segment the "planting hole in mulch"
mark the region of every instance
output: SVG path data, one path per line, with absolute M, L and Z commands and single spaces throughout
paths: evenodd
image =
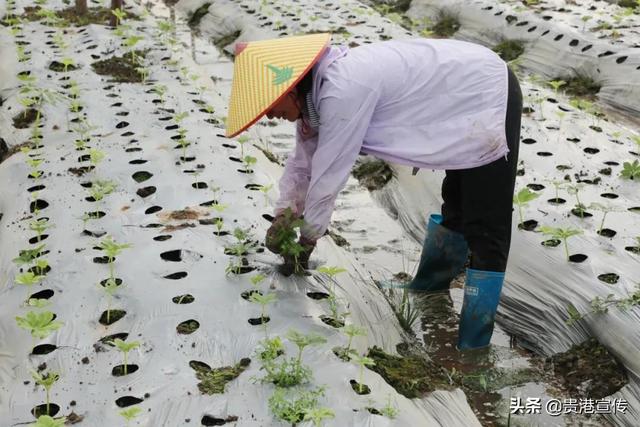
M 251 169 L 237 169 L 237 173 L 238 172 L 245 174 L 252 174 L 254 171 Z
M 263 187 L 261 185 L 257 184 L 247 184 L 246 186 L 245 184 L 245 189 L 254 190 L 259 190 Z
M 183 157 L 185 156 L 181 156 L 179 157 L 180 161 L 185 162 L 190 162 L 195 161 L 196 157 L 195 156 L 191 156 Z
M 370 387 L 365 384 L 360 385 L 356 380 L 352 379 L 349 381 L 352 388 L 356 394 L 361 395 L 367 395 L 371 393 Z
M 176 330 L 178 334 L 190 334 L 196 331 L 200 326 L 199 322 L 193 319 L 189 319 L 189 320 L 182 322 L 181 323 L 177 325 Z
M 627 209 L 629 210 L 627 211 L 631 211 L 629 212 L 640 214 L 640 207 L 632 207 Z
M 587 255 L 583 254 L 575 254 L 570 256 L 569 257 L 569 261 L 576 263 L 581 263 L 585 261 L 588 257 Z
M 183 295 L 179 295 L 172 298 L 172 301 L 177 304 L 188 304 L 192 303 L 195 299 L 192 294 L 185 294 Z
M 240 163 L 244 162 L 242 160 L 242 159 L 235 157 L 231 156 L 227 158 L 229 158 L 229 160 Z
M 27 189 L 28 192 L 40 191 L 44 189 L 45 189 L 45 185 L 35 185 L 37 186 L 33 186 Z
M 100 343 L 108 345 L 115 348 L 115 344 L 112 342 L 116 339 L 120 339 L 124 341 L 128 338 L 129 333 L 118 333 L 114 334 L 108 335 L 99 340 Z
M 138 147 L 130 147 L 125 149 L 125 152 L 138 152 L 142 151 L 142 148 Z
M 309 292 L 308 291 L 307 296 L 315 300 L 321 300 L 329 298 L 330 295 L 328 293 L 322 292 Z
M 51 403 L 49 405 L 49 410 L 47 413 L 47 406 L 46 404 L 47 403 L 35 406 L 31 411 L 32 415 L 36 418 L 38 418 L 43 415 L 48 415 L 53 418 L 60 410 L 59 404 Z
M 179 128 L 179 125 L 175 124 L 173 125 L 169 125 L 165 127 L 165 130 L 175 130 Z
M 110 261 L 108 256 L 102 256 L 98 257 L 94 257 L 93 260 L 94 263 L 103 264 L 108 264 Z M 116 258 L 114 256 L 113 260 L 114 262 Z
M 529 138 L 524 138 L 521 142 L 525 144 L 533 144 L 537 142 L 535 139 Z
M 155 223 L 151 223 L 146 225 L 145 224 L 144 228 L 160 228 L 164 226 L 163 224 Z
M 537 152 L 536 154 L 539 156 L 544 157 L 548 157 L 553 155 L 553 153 L 549 152 Z
M 108 279 L 104 279 L 100 281 L 100 285 L 104 287 L 105 287 L 110 279 L 109 277 Z M 122 279 L 118 278 L 114 278 L 114 280 L 116 284 L 116 286 L 120 286 L 123 282 Z
M 601 235 L 601 236 L 610 238 L 614 237 L 617 233 L 615 230 L 607 228 L 605 228 L 597 231 L 597 234 Z
M 190 360 L 189 365 L 193 370 L 198 371 L 210 371 L 211 367 L 207 364 L 203 362 L 195 360 Z
M 37 114 L 37 110 L 33 109 L 28 109 L 21 112 L 14 116 L 12 120 L 13 122 L 13 126 L 18 129 L 23 129 L 27 128 L 36 120 Z
M 615 393 L 628 383 L 628 380 L 625 369 L 606 348 L 592 338 L 583 343 L 572 347 L 568 351 L 546 358 L 545 363 L 564 384 L 573 398 L 580 398 L 602 399 Z
M 588 154 L 597 154 L 600 150 L 596 148 L 586 147 L 583 151 Z
M 199 206 L 209 207 L 210 206 L 217 205 L 218 203 L 218 201 L 216 200 L 209 200 L 211 201 L 204 202 L 199 204 Z
M 222 146 L 226 148 L 234 149 L 237 148 L 236 146 L 231 144 L 223 143 Z M 221 136 L 224 137 L 224 135 Z
M 42 344 L 34 347 L 31 353 L 33 355 L 45 355 L 50 353 L 56 350 L 57 348 L 58 347 L 52 344 Z
M 535 220 L 527 220 L 522 223 L 518 224 L 518 228 L 521 230 L 529 231 L 533 231 L 538 226 L 538 222 Z
M 207 415 L 204 415 L 201 420 L 201 424 L 204 426 L 219 426 L 224 425 L 231 422 L 236 422 L 239 418 L 236 416 L 227 416 L 227 418 L 219 418 Z
M 95 232 L 87 230 L 83 230 L 82 234 L 87 235 L 93 237 L 99 238 L 104 236 L 105 234 L 106 236 L 106 232 L 102 231 L 103 232 Z
M 66 70 L 65 71 L 65 66 L 63 63 L 53 60 L 50 64 L 48 68 L 53 71 L 60 72 L 71 71 L 76 70 L 80 67 L 78 66 L 73 64 L 69 64 L 66 68 Z
M 229 232 L 225 231 L 214 231 L 213 234 L 217 236 L 225 236 L 230 234 Z
M 208 365 L 204 364 L 206 368 L 197 365 L 190 362 L 190 366 L 196 371 L 196 378 L 199 380 L 198 387 L 201 393 L 209 395 L 225 393 L 224 392 L 225 385 L 236 378 L 250 365 L 251 359 L 247 358 L 242 358 L 236 365 L 217 368 L 212 369 L 208 369 Z
M 262 317 L 254 318 L 249 318 L 247 322 L 254 326 L 259 325 L 266 323 L 267 323 L 270 321 L 270 317 L 268 316 L 260 316 Z
M 40 211 L 46 209 L 49 205 L 50 204 L 46 201 L 41 199 L 37 199 L 37 200 L 31 202 L 30 205 L 30 212 L 33 213 L 37 210 Z
M 172 235 L 159 235 L 154 237 L 153 240 L 158 241 L 164 241 L 168 240 L 172 238 Z
M 84 166 L 76 168 L 74 167 L 69 168 L 68 171 L 69 172 L 77 176 L 81 176 L 91 171 L 96 167 L 92 165 L 88 165 L 90 166 Z
M 254 294 L 263 295 L 261 291 L 254 289 L 246 291 L 245 291 L 241 293 L 241 297 L 246 300 L 249 301 L 252 295 Z
M 49 299 L 54 296 L 54 291 L 50 289 L 46 289 L 39 291 L 30 295 L 28 299 Z
M 344 321 L 335 319 L 332 317 L 325 315 L 321 315 L 320 318 L 322 322 L 328 325 L 338 329 L 344 327 L 345 325 Z
M 186 272 L 178 272 L 174 273 L 164 276 L 165 279 L 176 280 L 182 279 L 186 277 L 187 277 L 188 273 Z
M 593 216 L 592 214 L 582 209 L 575 208 L 571 210 L 571 213 L 576 216 L 582 218 L 588 218 Z
M 548 203 L 556 205 L 562 204 L 566 202 L 566 200 L 562 198 L 556 197 L 558 198 L 547 199 Z
M 51 266 L 47 265 L 44 269 L 41 269 L 41 268 L 37 266 L 33 266 L 28 269 L 27 272 L 30 272 L 37 275 L 44 275 L 48 274 L 51 270 L 52 269 Z
M 270 222 L 273 222 L 274 218 L 272 215 L 268 214 L 263 214 L 262 217 L 266 220 Z
M 196 183 L 192 183 L 192 187 L 196 189 L 204 189 L 208 188 L 208 187 L 207 183 L 203 182 L 194 182 Z
M 640 246 L 628 246 L 624 248 L 626 249 L 625 250 L 632 253 L 636 255 L 640 255 Z
M 531 183 L 526 185 L 528 188 L 534 191 L 540 191 L 544 189 L 545 187 L 544 185 Z
M 139 369 L 138 365 L 134 364 L 127 364 L 126 367 L 127 371 L 125 375 L 125 365 L 118 365 L 112 368 L 112 375 L 115 376 L 122 376 L 131 374 L 135 372 Z
M 154 175 L 149 172 L 145 171 L 138 171 L 132 174 L 133 181 L 134 180 L 138 183 L 140 183 L 146 181 L 152 177 Z
M 156 187 L 154 186 L 147 186 L 149 187 L 144 187 L 137 190 L 136 194 L 143 198 L 145 198 L 155 193 L 156 191 Z
M 606 274 L 602 274 L 598 275 L 598 279 L 608 284 L 615 284 L 617 283 L 619 279 L 619 275 L 618 275 L 614 273 L 604 273 Z
M 604 198 L 611 199 L 615 199 L 619 197 L 617 194 L 613 193 L 602 193 L 600 196 Z
M 125 121 L 120 121 L 116 126 L 117 129 L 121 129 L 129 126 L 129 123 Z M 122 134 L 122 136 L 129 136 L 133 134 L 134 133 L 129 133 L 125 134 Z
M 199 224 L 202 225 L 215 225 L 217 221 L 221 220 L 223 218 L 218 217 L 214 217 L 216 218 L 202 219 L 198 220 Z
M 542 242 L 540 243 L 544 246 L 549 247 L 556 247 L 561 244 L 561 240 L 559 239 L 550 239 Z
M 101 315 L 99 319 L 99 323 L 106 326 L 110 325 L 114 323 L 122 318 L 126 315 L 126 311 L 117 309 L 112 309 L 109 313 L 109 318 L 107 322 L 107 311 L 105 310 Z
M 164 252 L 160 254 L 160 256 L 164 261 L 178 262 L 182 261 L 181 255 L 182 251 L 179 249 L 175 250 L 173 250 Z
M 161 211 L 163 208 L 160 206 L 155 205 L 145 210 L 145 214 L 147 214 L 147 215 L 155 213 Z
M 135 159 L 130 161 L 129 160 L 129 164 L 135 164 L 133 165 L 143 164 L 147 162 L 147 160 L 141 159 Z
M 118 407 L 123 408 L 138 404 L 144 401 L 144 399 L 137 398 L 133 396 L 125 396 L 118 398 L 115 402 Z
M 105 212 L 101 211 L 93 211 L 91 212 L 86 212 L 87 217 L 91 219 L 99 219 L 105 216 L 106 214 Z
M 39 242 L 48 238 L 49 235 L 47 234 L 41 234 L 43 235 L 33 237 L 28 239 L 28 240 L 30 244 L 34 244 Z

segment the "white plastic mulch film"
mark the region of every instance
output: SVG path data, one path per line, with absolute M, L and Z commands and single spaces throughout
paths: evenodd
M 358 43 L 413 35 L 376 14 L 366 15 L 366 25 L 344 26 L 363 6 L 356 2 L 301 2 L 214 1 L 200 22 L 198 38 L 179 22 L 177 50 L 170 52 L 159 40 L 157 23 L 174 15 L 161 3 L 153 3 L 150 15 L 131 25 L 130 33 L 144 37 L 134 47 L 151 49 L 144 60 L 153 84 L 119 84 L 92 73 L 90 63 L 129 51 L 112 31 L 96 24 L 64 33 L 65 50 L 50 46 L 57 29 L 37 23 L 22 24 L 30 59 L 2 72 L 2 93 L 10 95 L 0 111 L 1 136 L 12 147 L 29 139 L 31 129 L 13 130 L 10 119 L 21 110 L 20 95 L 5 82 L 19 71 L 30 70 L 40 87 L 62 91 L 64 74 L 47 69 L 52 60 L 71 57 L 81 68 L 69 73 L 80 89 L 79 97 L 91 126 L 89 146 L 107 154 L 95 169 L 79 177 L 67 170 L 92 164 L 73 146 L 78 134 L 67 101 L 44 105 L 41 179 L 27 178 L 31 170 L 22 152 L 0 164 L 0 214 L 0 427 L 32 422 L 31 408 L 44 402 L 44 390 L 34 385 L 30 372 L 42 363 L 62 375 L 50 394 L 64 416 L 72 411 L 85 417 L 81 425 L 108 426 L 124 424 L 121 405 L 137 401 L 143 410 L 131 425 L 156 426 L 200 425 L 204 416 L 241 426 L 280 425 L 266 405 L 274 386 L 254 382 L 262 375 L 254 351 L 265 330 L 246 321 L 260 316 L 260 307 L 241 298 L 241 293 L 252 288 L 250 277 L 261 271 L 268 276 L 259 289 L 276 294 L 278 300 L 268 306 L 268 334 L 284 336 L 290 328 L 324 335 L 326 345 L 305 347 L 303 361 L 313 369 L 314 385 L 327 385 L 319 405 L 331 408 L 336 416 L 323 424 L 339 426 L 480 426 L 461 391 L 437 391 L 422 399 L 405 399 L 375 373 L 365 369 L 364 381 L 373 391 L 365 397 L 354 394 L 348 380 L 359 376 L 359 367 L 335 358 L 332 347 L 346 344 L 346 337 L 318 319 L 329 311 L 325 302 L 307 298 L 307 291 L 328 291 L 331 285 L 324 276 L 288 278 L 270 273 L 279 259 L 266 252 L 248 256 L 250 266 L 259 269 L 244 275 L 224 275 L 230 256 L 223 251 L 235 242 L 232 235 L 214 237 L 213 217 L 224 219 L 223 230 L 232 232 L 235 227 L 250 228 L 253 238 L 261 240 L 269 223 L 260 216 L 270 212 L 277 191 L 262 193 L 249 184 L 276 185 L 282 168 L 268 161 L 256 147 L 264 144 L 278 154 L 292 148 L 292 125 L 253 128 L 243 153 L 257 157 L 252 174 L 240 173 L 240 149 L 227 147 L 221 122 L 228 100 L 233 63 L 207 42 L 235 32 L 239 41 L 275 37 L 285 31 L 338 30 L 342 25 Z M 579 264 L 565 262 L 563 246 L 545 247 L 539 243 L 550 237 L 514 228 L 510 261 L 498 321 L 503 328 L 525 338 L 538 351 L 550 355 L 595 335 L 629 370 L 630 383 L 616 395 L 629 401 L 629 411 L 609 417 L 613 424 L 635 426 L 640 418 L 638 308 L 591 317 L 569 328 L 565 324 L 568 303 L 585 313 L 593 296 L 627 295 L 639 280 L 638 256 L 624 249 L 637 244 L 639 216 L 628 208 L 640 206 L 637 184 L 618 178 L 623 162 L 632 159 L 631 130 L 611 122 L 597 121 L 568 104 L 568 99 L 521 80 L 525 102 L 537 111 L 523 120 L 521 160 L 517 191 L 532 183 L 539 197 L 524 207 L 525 219 L 551 226 L 580 228 L 584 234 L 569 239 L 570 253 L 589 255 Z M 406 168 L 395 168 L 397 177 L 375 196 L 382 208 L 375 208 L 350 181 L 339 200 L 334 219 L 345 225 L 345 235 L 362 249 L 367 239 L 381 247 L 402 229 L 420 244 L 427 213 L 438 209 L 441 174 L 424 171 L 413 177 Z M 403 334 L 391 310 L 371 279 L 382 263 L 400 263 L 383 250 L 376 253 L 345 251 L 324 237 L 312 257 L 312 266 L 335 265 L 349 270 L 337 276 L 336 293 L 351 323 L 367 328 L 367 336 L 353 340 L 359 353 L 376 344 L 392 354 Z M 46 257 L 52 269 L 34 291 L 53 290 L 48 308 L 64 326 L 36 344 L 56 345 L 55 352 L 30 357 L 32 338 L 16 325 L 15 316 L 25 316 L 27 288 L 15 283 L 17 251 L 38 246 L 27 241 L 36 234 L 28 228 L 34 200 L 46 200 L 33 205 L 56 226 L 46 231 Z M 108 328 L 97 321 L 109 302 L 99 283 L 110 275 L 108 266 L 93 261 L 104 253 L 93 248 L 103 239 L 83 235 L 83 215 L 89 211 L 102 218 L 86 220 L 86 229 L 107 233 L 119 243 L 131 243 L 114 262 L 117 277 L 123 280 L 110 305 L 127 313 Z M 597 202 L 613 207 L 604 224 L 617 232 L 612 239 L 595 234 L 603 212 L 588 209 L 594 216 L 583 220 L 568 213 L 576 197 L 559 190 L 566 203 L 558 206 L 546 202 L 555 196 L 552 182 L 578 173 L 580 180 L 600 178 L 596 184 L 584 184 L 578 195 L 583 203 Z M 637 63 L 637 54 L 616 65 L 617 54 L 590 63 L 629 86 L 611 85 L 601 93 L 612 105 L 637 112 L 637 79 L 624 78 Z M 191 361 L 203 362 L 213 368 L 234 365 L 247 356 L 253 360 L 247 369 L 226 385 L 225 394 L 200 395 Z M 122 362 L 122 355 L 109 345 L 96 345 L 101 337 L 120 333 L 142 344 L 128 354 L 128 363 L 139 366 L 135 374 L 113 377 L 112 368 Z M 568 55 L 550 56 L 553 44 L 541 38 L 537 46 L 547 46 L 523 63 L 536 72 L 553 74 Z M 89 190 L 80 184 L 97 179 L 114 181 L 118 188 L 99 202 L 88 202 Z M 180 123 L 191 143 L 184 159 L 176 140 L 175 114 L 189 112 Z M 382 407 L 390 399 L 400 412 L 395 420 L 369 413 L 364 407 Z M 188 15 L 207 2 L 200 0 L 179 2 L 175 9 Z M 5 50 L 18 55 L 7 30 L 0 33 L 4 68 Z M 190 335 L 177 334 L 178 323 L 195 320 L 200 327 Z M 528 26 L 499 27 L 487 18 L 486 25 L 526 36 Z M 463 11 L 463 20 L 475 13 L 490 3 L 478 2 Z M 543 102 L 541 108 L 527 95 L 556 98 L 557 103 Z M 214 199 L 229 206 L 221 213 L 205 205 Z M 620 277 L 613 286 L 597 277 L 610 272 Z M 192 207 L 188 216 L 173 220 L 168 213 Z M 195 299 L 189 304 L 175 304 L 174 299 L 189 294 Z M 462 36 L 481 41 L 479 26 Z M 164 104 L 152 87 L 165 84 Z M 418 1 L 408 15 L 422 17 Z M 285 340 L 287 355 L 294 355 L 297 348 Z M 557 110 L 561 106 L 567 110 L 560 127 Z M 383 209 L 398 215 L 398 223 L 383 215 Z M 50 9 L 67 7 L 59 1 L 46 3 Z M 271 13 L 269 20 L 256 18 L 256 11 Z M 18 12 L 32 3 L 16 1 Z M 608 166 L 613 170 L 610 176 L 597 173 Z M 542 25 L 562 27 L 563 23 L 543 21 Z M 605 193 L 619 196 L 614 199 L 600 197 Z M 274 22 L 289 29 L 274 29 Z M 405 245 L 415 251 L 414 241 Z
M 177 25 L 175 50 L 171 52 L 157 23 L 172 16 L 167 8 L 157 3 L 148 14 L 138 6 L 126 10 L 142 15 L 141 21 L 129 21 L 124 37 L 99 24 L 62 30 L 36 22 L 22 22 L 16 44 L 7 43 L 7 52 L 22 59 L 7 75 L 29 70 L 28 83 L 48 92 L 77 93 L 77 98 L 47 100 L 41 109 L 41 147 L 12 155 L 0 165 L 2 227 L 0 233 L 1 308 L 0 313 L 0 426 L 5 427 L 33 422 L 32 408 L 45 403 L 45 391 L 30 377 L 33 370 L 61 374 L 50 393 L 51 405 L 59 406 L 58 416 L 74 413 L 83 418 L 80 425 L 101 426 L 125 425 L 120 412 L 135 405 L 143 410 L 129 425 L 154 426 L 213 425 L 220 422 L 239 426 L 280 425 L 267 406 L 275 387 L 255 381 L 264 375 L 254 352 L 266 330 L 247 321 L 261 316 L 261 307 L 242 298 L 241 293 L 252 289 L 250 278 L 262 271 L 267 277 L 257 288 L 278 298 L 267 307 L 269 336 L 282 336 L 288 357 L 296 354 L 297 348 L 284 337 L 289 329 L 322 335 L 328 343 L 305 348 L 302 362 L 311 367 L 314 381 L 307 388 L 324 385 L 327 389 L 318 406 L 330 408 L 336 416 L 323 424 L 336 426 L 479 425 L 461 390 L 435 392 L 422 399 L 406 399 L 374 372 L 365 368 L 363 381 L 372 391 L 363 397 L 355 394 L 348 380 L 361 378 L 358 366 L 338 359 L 331 348 L 347 343 L 347 336 L 319 320 L 328 310 L 326 302 L 307 297 L 307 291 L 327 291 L 332 286 L 324 275 L 285 278 L 272 272 L 279 259 L 267 252 L 247 256 L 252 272 L 238 275 L 224 273 L 232 258 L 224 249 L 236 243 L 232 233 L 236 226 L 249 231 L 253 239 L 262 239 L 269 224 L 261 215 L 270 213 L 277 192 L 256 192 L 256 185 L 275 184 L 282 168 L 270 163 L 253 144 L 244 144 L 244 154 L 259 158 L 251 173 L 241 173 L 246 167 L 228 157 L 241 157 L 239 146 L 225 147 L 222 120 L 228 99 L 233 64 L 205 41 L 195 39 L 181 20 Z M 404 335 L 393 312 L 362 266 L 329 239 L 323 239 L 314 253 L 313 266 L 334 265 L 348 270 L 336 277 L 335 291 L 343 311 L 350 311 L 349 322 L 366 328 L 367 337 L 356 337 L 352 346 L 361 354 L 376 344 L 392 354 Z M 91 62 L 130 53 L 132 49 L 147 50 L 141 74 L 148 74 L 148 84 L 114 83 L 92 71 Z M 219 394 L 201 395 L 192 363 L 200 362 L 214 368 L 233 366 L 249 356 L 251 364 Z M 15 86 L 2 93 L 7 97 L 2 108 L 3 138 L 11 148 L 33 138 L 33 128 L 12 129 L 12 120 L 23 108 Z M 43 245 L 39 259 L 46 259 L 50 269 L 42 281 L 29 288 L 15 281 L 31 264 L 19 266 L 14 261 L 22 251 Z M 46 311 L 53 312 L 61 327 L 40 340 L 18 326 L 15 318 Z M 114 276 L 121 280 L 111 300 L 100 284 L 111 275 L 105 252 L 97 247 L 108 235 L 119 244 L 128 244 L 113 261 Z M 141 344 L 127 353 L 130 374 L 116 377 L 112 372 L 124 359 L 118 349 L 99 341 L 108 335 Z M 46 217 L 52 227 L 42 232 L 41 243 L 29 225 L 35 217 Z M 371 413 L 365 407 L 382 407 L 390 402 L 399 414 L 393 419 Z M 49 302 L 45 308 L 28 307 L 25 299 L 35 293 Z M 109 307 L 111 317 L 124 310 L 124 317 L 107 326 L 98 321 Z M 178 141 L 178 121 L 191 144 L 183 148 Z M 222 230 L 232 234 L 216 236 L 215 217 L 224 219 Z M 48 68 L 54 60 L 73 69 L 67 72 Z M 63 2 L 48 2 L 46 8 L 63 9 Z M 16 1 L 17 14 L 32 3 Z M 84 122 L 73 119 L 80 104 Z M 212 208 L 213 199 L 227 209 Z M 3 30 L 3 42 L 13 36 Z M 43 175 L 28 177 L 36 169 Z M 35 344 L 39 354 L 29 354 Z M 84 150 L 78 141 L 86 137 Z

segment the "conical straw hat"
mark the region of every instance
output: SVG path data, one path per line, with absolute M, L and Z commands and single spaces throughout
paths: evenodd
M 226 137 L 233 137 L 245 130 L 257 121 L 293 87 L 316 62 L 329 42 L 331 35 L 327 33 L 316 34 L 250 42 L 236 45 L 236 53 L 231 94 L 226 125 Z

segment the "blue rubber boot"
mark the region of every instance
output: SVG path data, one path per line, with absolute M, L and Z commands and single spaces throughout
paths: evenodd
M 458 349 L 463 350 L 479 348 L 489 345 L 494 327 L 494 322 L 505 274 L 504 272 L 497 272 L 468 269 L 464 291 L 463 304 L 460 317 L 458 343 Z
M 442 215 L 432 214 L 429 218 L 426 235 L 417 272 L 408 287 L 408 289 L 432 292 L 447 290 L 452 279 L 462 271 L 468 255 L 468 245 L 462 234 L 453 231 L 442 226 Z
M 462 271 L 468 255 L 468 246 L 462 234 L 453 231 L 441 225 L 443 219 L 441 214 L 432 214 L 429 218 L 418 269 L 412 281 L 408 283 L 402 283 L 394 280 L 377 282 L 379 288 L 407 288 L 418 291 L 435 292 L 448 290 L 451 280 Z

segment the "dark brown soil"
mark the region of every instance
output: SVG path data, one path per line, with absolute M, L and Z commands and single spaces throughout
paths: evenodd
M 329 316 L 323 315 L 321 315 L 320 318 L 322 322 L 328 325 L 338 329 L 344 327 L 345 325 L 344 321 L 335 319 Z
M 48 415 L 52 417 L 53 417 L 60 411 L 60 407 L 56 404 L 52 403 L 50 403 L 49 408 L 49 413 L 47 413 L 47 411 L 46 404 L 43 404 L 35 406 L 31 411 L 32 415 L 37 418 L 43 415 Z
M 131 374 L 135 372 L 139 369 L 138 365 L 134 364 L 128 364 L 126 365 L 127 369 L 127 372 L 124 371 L 125 365 L 118 365 L 112 368 L 112 375 L 115 376 L 122 376 Z
M 130 54 L 127 54 L 123 56 L 113 56 L 107 59 L 94 62 L 91 65 L 94 70 L 97 74 L 111 76 L 113 79 L 109 81 L 120 82 L 137 83 L 142 82 L 142 77 L 136 70 L 140 65 L 136 62 L 135 62 Z M 136 50 L 135 55 L 141 58 L 145 57 L 146 51 Z
M 198 329 L 200 325 L 199 322 L 193 319 L 191 319 L 180 323 L 176 328 L 177 333 L 180 334 L 190 334 L 194 332 Z
M 24 129 L 29 127 L 36 119 L 37 114 L 37 110 L 31 108 L 28 109 L 23 111 L 19 113 L 13 117 L 13 126 L 18 129 Z
M 101 315 L 98 322 L 104 325 L 110 325 L 114 323 L 119 320 L 126 315 L 126 311 L 123 310 L 113 309 L 109 311 L 109 319 L 107 322 L 107 311 L 105 310 Z
M 575 398 L 585 398 L 600 399 L 615 393 L 629 382 L 624 368 L 607 349 L 592 338 L 579 345 L 574 346 L 566 352 L 557 354 L 546 359 L 545 362 L 549 368 L 570 392 L 571 396 Z
M 361 395 L 366 395 L 371 393 L 370 387 L 365 384 L 360 385 L 356 380 L 352 379 L 351 378 L 350 383 L 350 384 L 352 388 L 356 394 Z

